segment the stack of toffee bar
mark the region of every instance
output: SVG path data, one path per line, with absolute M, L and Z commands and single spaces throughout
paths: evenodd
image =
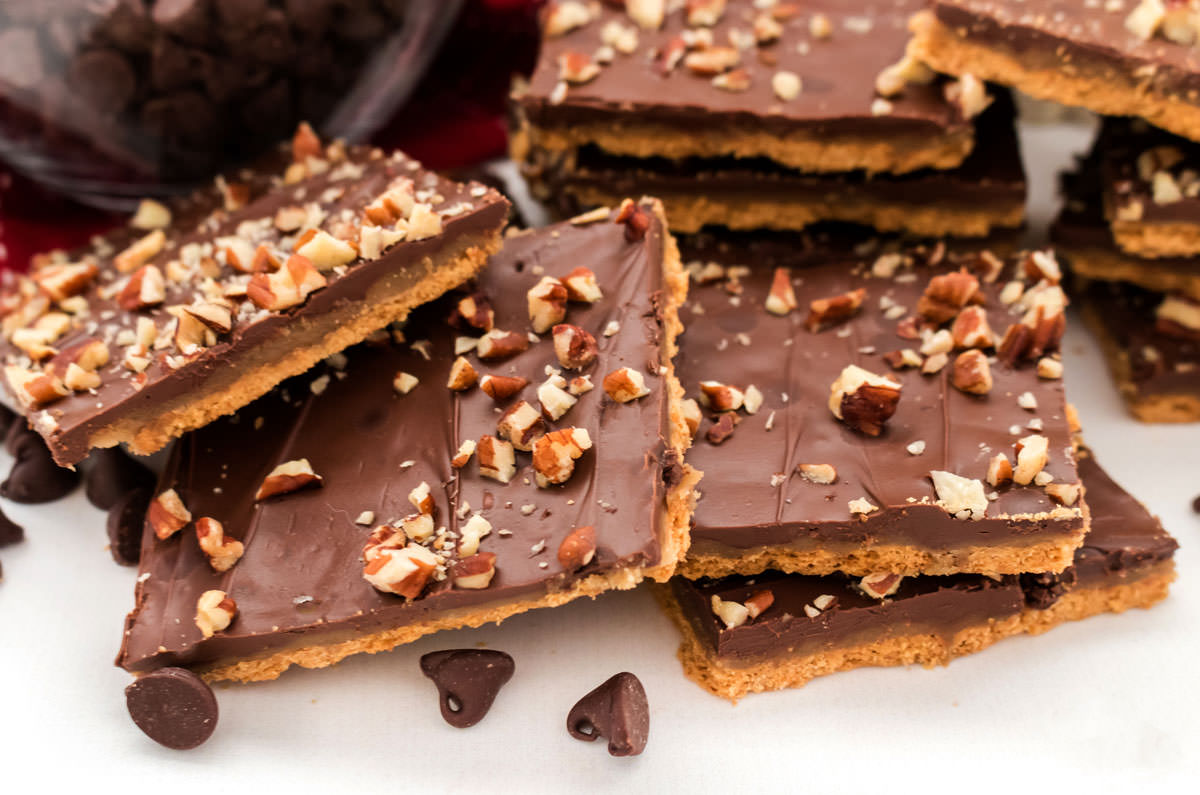
M 714 0 L 651 13 L 580 2 L 558 2 L 548 11 L 543 55 L 518 103 L 522 126 L 516 146 L 536 191 L 569 214 L 594 206 L 614 205 L 627 195 L 653 195 L 663 200 L 672 231 L 690 233 L 705 227 L 800 230 L 819 222 L 837 221 L 926 236 L 984 236 L 994 229 L 1018 227 L 1024 219 L 1025 181 L 1008 97 L 993 102 L 984 85 L 970 76 L 957 81 L 940 77 L 906 53 L 908 18 L 925 4 L 919 0 L 886 3 L 825 1 L 801 4 Z
M 1009 96 L 965 70 L 938 76 L 909 51 L 909 21 L 928 4 L 699 2 L 627 4 L 625 9 L 560 1 L 550 11 L 541 63 L 518 98 L 521 131 L 515 148 L 541 196 L 569 213 L 611 203 L 624 192 L 662 197 L 692 278 L 679 365 L 694 439 L 687 461 L 704 474 L 686 559 L 661 600 L 685 636 L 681 654 L 687 675 L 725 697 L 802 684 L 813 676 L 862 665 L 939 664 L 1014 633 L 1040 631 L 1064 620 L 1154 603 L 1167 594 L 1174 541 L 1082 451 L 1062 387 L 1063 275 L 1052 251 L 1011 252 L 1013 235 L 996 234 L 1023 221 L 1025 185 Z M 1097 531 L 1091 504 L 1122 507 L 1124 522 Z M 886 231 L 935 239 L 923 243 L 889 241 Z M 830 221 L 867 225 L 867 230 L 821 225 Z
M 545 229 L 502 232 L 508 202 L 487 186 L 445 180 L 400 154 L 323 142 L 304 126 L 271 164 L 217 179 L 212 188 L 168 205 L 147 201 L 128 225 L 83 251 L 50 255 L 0 295 L 5 398 L 24 413 L 9 435 L 22 495 L 46 500 L 74 486 L 73 473 L 48 490 L 27 487 L 84 460 L 89 497 L 106 506 L 115 557 L 141 565 L 117 663 L 140 677 L 181 666 L 212 680 L 253 681 L 391 648 L 443 629 L 473 626 L 650 580 L 682 632 L 685 673 L 724 697 L 800 685 L 818 675 L 865 665 L 940 664 L 1014 634 L 1162 600 L 1173 578 L 1174 542 L 1142 505 L 1109 479 L 1084 447 L 1062 383 L 1066 296 L 1055 253 L 939 238 L 983 235 L 1021 222 L 1025 191 L 1009 102 L 969 74 L 939 78 L 906 54 L 907 18 L 925 4 L 629 1 L 624 8 L 560 1 L 547 10 L 546 50 L 519 102 L 527 154 L 543 190 L 579 213 Z M 173 443 L 154 488 L 113 446 L 146 455 Z M 924 243 L 880 237 L 891 230 L 934 237 Z M 817 221 L 863 222 L 873 229 L 810 226 Z
M 1200 125 L 1200 72 L 1194 54 L 1200 36 L 1200 8 L 1193 2 L 1165 3 L 1155 0 L 1120 3 L 1059 3 L 980 0 L 938 0 L 913 20 L 911 53 L 937 69 L 956 76 L 968 73 L 1059 103 L 1081 106 L 1112 117 L 1105 119 L 1091 152 L 1063 185 L 1068 203 L 1054 227 L 1052 239 L 1069 258 L 1073 271 L 1091 285 L 1078 289 L 1085 316 L 1105 347 L 1114 376 L 1132 414 L 1143 422 L 1192 422 L 1200 420 L 1200 294 L 1196 274 L 1200 261 L 1199 211 Z

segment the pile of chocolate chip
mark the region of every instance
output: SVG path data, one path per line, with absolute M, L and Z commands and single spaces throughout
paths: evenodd
M 219 162 L 250 158 L 289 133 L 299 118 L 321 122 L 354 84 L 370 55 L 400 28 L 409 0 L 20 0 L 0 4 L 0 137 L 10 144 L 52 147 L 56 155 L 102 158 L 123 164 L 123 173 L 170 180 L 194 178 L 211 172 Z

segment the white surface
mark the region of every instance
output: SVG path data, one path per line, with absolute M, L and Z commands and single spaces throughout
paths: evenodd
M 1200 426 L 1144 426 L 1126 416 L 1092 341 L 1073 324 L 1066 342 L 1069 394 L 1080 410 L 1089 442 L 1115 478 L 1146 501 L 1184 545 L 1178 556 L 1180 579 L 1171 598 L 1158 608 L 1067 625 L 1039 638 L 1016 638 L 943 669 L 865 669 L 818 680 L 801 690 L 748 697 L 734 708 L 683 678 L 675 654 L 677 635 L 646 592 L 623 593 L 515 617 L 502 626 L 437 635 L 388 654 L 353 658 L 329 670 L 290 672 L 274 683 L 218 688 L 221 722 L 211 741 L 193 753 L 170 752 L 149 741 L 128 721 L 122 694 L 129 677 L 112 665 L 135 574 L 110 563 L 100 514 L 79 494 L 49 506 L 2 505 L 29 532 L 26 543 L 0 551 L 6 577 L 0 592 L 0 791 L 181 792 L 216 790 L 314 792 L 462 792 L 683 791 L 922 792 L 950 787 L 974 791 L 1125 790 L 1149 771 L 1156 788 L 1200 775 L 1200 571 L 1194 540 L 1199 522 L 1188 505 L 1200 491 Z M 423 652 L 480 644 L 512 653 L 518 670 L 483 723 L 465 732 L 450 728 L 439 718 L 433 685 L 418 673 L 417 660 Z M 613 760 L 600 745 L 575 742 L 564 731 L 566 713 L 577 698 L 621 669 L 635 672 L 645 684 L 652 707 L 651 742 L 641 758 Z M 1026 138 L 1038 213 L 1044 220 L 1052 205 L 1052 173 L 1087 140 L 1084 131 L 1043 127 Z

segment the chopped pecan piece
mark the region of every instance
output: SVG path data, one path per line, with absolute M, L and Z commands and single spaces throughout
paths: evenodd
M 496 401 L 503 401 L 517 394 L 529 383 L 527 379 L 517 376 L 509 376 L 486 374 L 479 380 L 480 388 Z
M 1017 463 L 1012 474 L 1013 481 L 1020 485 L 1027 485 L 1032 482 L 1037 475 L 1042 472 L 1048 461 L 1048 439 L 1044 436 L 1035 434 L 1020 439 L 1016 444 Z
M 646 386 L 643 374 L 637 370 L 627 367 L 622 367 L 607 374 L 603 381 L 603 386 L 608 396 L 613 400 L 620 403 L 627 403 L 650 394 L 650 389 Z
M 458 356 L 452 364 L 446 386 L 453 391 L 464 391 L 474 385 L 478 379 L 477 372 L 468 360 L 462 356 Z
M 322 477 L 316 474 L 306 457 L 281 463 L 268 474 L 259 487 L 255 495 L 255 500 L 260 501 L 276 496 L 293 492 L 302 489 L 321 486 L 323 481 Z
M 986 356 L 980 350 L 972 349 L 958 355 L 955 360 L 951 379 L 954 386 L 961 391 L 971 394 L 981 395 L 989 393 L 993 384 L 993 380 L 990 370 L 990 365 Z
M 567 276 L 562 279 L 563 285 L 567 290 L 569 301 L 592 304 L 604 297 L 598 285 L 594 272 L 587 267 L 579 266 L 572 270 Z
M 921 315 L 932 322 L 940 324 L 955 318 L 961 310 L 970 303 L 981 300 L 978 278 L 965 270 L 934 276 L 919 301 L 917 309 Z
M 364 578 L 379 591 L 396 594 L 409 599 L 416 599 L 424 589 L 438 563 L 437 557 L 425 547 L 415 543 L 411 543 L 400 549 L 380 547 L 375 555 L 364 565 Z
M 901 385 L 887 378 L 876 375 L 856 365 L 848 365 L 831 386 L 829 407 L 833 415 L 854 429 L 872 436 L 880 435 L 886 422 L 895 413 L 901 394 Z
M 233 567 L 242 556 L 244 552 L 244 545 L 238 540 L 226 537 L 222 523 L 210 517 L 202 517 L 196 520 L 196 532 L 199 546 L 208 558 L 213 571 L 224 572 Z
M 532 449 L 534 440 L 540 436 L 545 427 L 540 412 L 527 402 L 522 400 L 513 405 L 501 415 L 497 426 L 499 435 L 511 442 L 515 449 L 528 452 Z
M 593 446 L 588 432 L 581 428 L 571 427 L 552 431 L 538 438 L 533 445 L 533 465 L 537 485 L 542 488 L 566 482 L 573 475 L 576 460 L 580 458 L 584 452 Z
M 595 528 L 591 525 L 574 528 L 563 540 L 560 544 L 557 553 L 557 559 L 564 569 L 569 572 L 577 571 L 592 561 L 596 552 L 596 545 Z
M 816 332 L 828 327 L 845 321 L 855 316 L 860 310 L 866 295 L 866 288 L 860 288 L 840 295 L 814 300 L 810 303 L 810 311 L 805 323 L 806 328 L 811 332 Z
M 237 603 L 224 591 L 215 589 L 203 592 L 197 602 L 197 609 L 194 621 L 205 639 L 211 637 L 216 633 L 227 629 L 237 614 Z
M 483 552 L 461 559 L 454 564 L 450 573 L 455 588 L 478 590 L 487 588 L 492 580 L 496 570 L 496 554 L 489 552 Z
M 719 414 L 714 418 L 713 423 L 706 432 L 706 439 L 712 444 L 717 445 L 721 444 L 731 437 L 737 424 L 740 420 L 734 411 L 726 411 Z
M 511 442 L 488 435 L 483 435 L 480 439 L 476 448 L 476 452 L 481 476 L 490 478 L 507 484 L 516 473 L 514 448 Z
M 977 306 L 968 306 L 961 311 L 955 319 L 951 329 L 953 343 L 956 348 L 991 348 L 994 344 L 994 335 L 990 327 L 985 310 Z
M 872 598 L 881 600 L 895 593 L 899 588 L 903 579 L 902 575 L 891 573 L 874 573 L 861 578 L 858 584 L 859 589 L 864 593 Z
M 566 369 L 581 369 L 585 368 L 594 362 L 598 354 L 598 348 L 595 338 L 588 332 L 579 326 L 559 323 L 553 327 L 553 343 L 556 356 L 560 364 Z
M 783 316 L 788 314 L 798 306 L 797 301 L 791 281 L 791 272 L 789 268 L 783 267 L 777 267 L 774 271 L 772 283 L 767 297 L 764 303 L 765 309 L 772 314 Z
M 165 298 L 165 282 L 162 272 L 156 265 L 145 265 L 135 271 L 117 297 L 117 304 L 126 311 L 134 311 L 161 304 Z
M 164 540 L 180 530 L 193 518 L 175 489 L 167 489 L 152 500 L 147 512 L 146 521 L 159 539 Z
M 526 350 L 529 346 L 529 339 L 525 335 L 493 328 L 478 339 L 477 354 L 480 359 L 486 361 L 493 361 L 510 357 Z

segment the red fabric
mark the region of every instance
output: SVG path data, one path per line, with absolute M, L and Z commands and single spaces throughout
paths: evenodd
M 441 169 L 461 168 L 505 153 L 507 144 L 506 103 L 511 74 L 531 71 L 538 46 L 537 12 L 544 0 L 465 0 L 460 17 L 425 79 L 391 123 L 376 136 L 376 142 L 387 148 L 401 148 L 431 167 Z M 114 216 L 86 207 L 46 191 L 8 170 L 0 161 L 0 269 L 26 269 L 32 255 L 54 248 L 68 249 L 81 245 L 119 221 Z

